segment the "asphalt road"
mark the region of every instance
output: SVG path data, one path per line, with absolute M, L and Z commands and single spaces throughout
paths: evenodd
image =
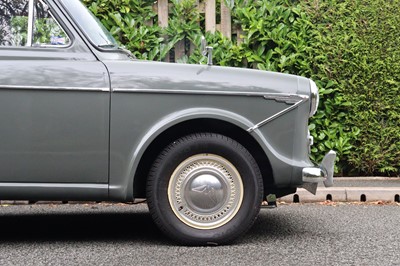
M 192 265 L 356 265 L 400 265 L 400 204 L 383 205 L 367 204 L 351 204 L 343 203 L 330 206 L 318 204 L 297 204 L 281 205 L 275 209 L 262 209 L 259 218 L 253 228 L 238 242 L 229 246 L 205 247 L 191 247 L 177 246 L 162 235 L 152 222 L 145 204 L 133 205 L 110 205 L 106 204 L 86 205 L 36 205 L 0 206 L 0 265 Z

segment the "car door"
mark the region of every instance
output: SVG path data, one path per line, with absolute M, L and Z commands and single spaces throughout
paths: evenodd
M 108 183 L 109 117 L 110 89 L 109 80 L 106 68 L 93 54 L 56 6 L 51 6 L 51 2 L 27 0 L 0 0 L 3 4 L 0 8 L 0 156 L 0 183 Z

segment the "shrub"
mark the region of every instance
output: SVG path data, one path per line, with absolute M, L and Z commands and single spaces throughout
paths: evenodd
M 343 110 L 337 114 L 341 118 L 337 131 L 344 130 L 351 133 L 350 137 L 351 149 L 347 150 L 342 158 L 344 162 L 343 169 L 347 174 L 380 175 L 400 175 L 400 100 L 399 96 L 400 74 L 400 52 L 398 48 L 400 43 L 400 33 L 397 28 L 400 23 L 400 6 L 392 1 L 375 0 L 357 1 L 313 1 L 304 5 L 313 23 L 316 27 L 316 39 L 313 43 L 313 52 L 317 54 L 316 71 L 317 76 L 327 78 L 335 91 L 335 97 L 330 100 L 337 101 L 332 106 L 336 111 Z M 335 145 L 336 149 L 341 146 Z

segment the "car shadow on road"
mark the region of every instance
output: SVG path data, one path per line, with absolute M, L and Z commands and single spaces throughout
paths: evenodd
M 42 206 L 38 207 L 34 206 L 12 206 L 6 211 L 0 208 L 0 238 L 2 243 L 41 242 L 56 241 L 65 242 L 76 241 L 80 242 L 101 241 L 107 242 L 114 241 L 123 241 L 147 243 L 147 244 L 176 245 L 163 235 L 152 220 L 151 216 L 146 207 L 125 206 L 119 208 L 111 207 L 108 209 L 101 205 L 97 205 L 82 207 L 68 206 Z M 289 223 L 277 213 L 272 215 L 267 212 L 262 212 L 255 224 L 243 238 L 239 239 L 235 244 L 257 241 L 257 238 L 274 238 L 292 234 L 294 232 L 299 232 L 299 228 L 294 228 L 296 223 Z M 16 211 L 12 211 L 15 210 L 22 207 L 22 210 Z
M 109 210 L 103 206 L 95 205 L 86 208 L 79 206 L 77 207 L 73 206 L 59 205 L 61 206 L 48 206 L 49 210 L 44 210 L 46 206 L 31 206 L 31 210 L 14 213 L 8 211 L 5 213 L 0 210 L 0 238 L 3 243 L 8 242 L 36 242 L 59 241 L 131 241 L 138 240 L 153 243 L 171 244 L 166 237 L 164 237 L 153 222 L 151 216 L 146 208 L 137 209 L 129 206 L 117 209 L 113 208 Z M 18 208 L 18 206 L 7 207 L 10 208 Z M 78 212 L 74 209 L 78 207 Z

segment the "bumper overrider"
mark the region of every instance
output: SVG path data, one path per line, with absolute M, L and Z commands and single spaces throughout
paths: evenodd
M 336 157 L 336 152 L 331 149 L 324 157 L 320 165 L 316 167 L 309 167 L 303 168 L 302 173 L 302 178 L 303 184 L 301 187 L 305 189 L 314 194 L 316 194 L 317 187 L 319 182 L 324 182 L 325 187 L 329 187 L 333 186 L 334 165 Z M 315 82 L 310 79 L 310 118 L 316 113 L 318 107 L 319 101 L 319 97 L 318 88 Z M 308 133 L 309 151 L 311 153 L 311 147 L 313 144 L 313 139 L 309 131 Z
M 317 187 L 319 182 L 324 182 L 325 187 L 329 187 L 333 186 L 333 182 L 334 166 L 336 156 L 336 152 L 331 150 L 324 157 L 321 163 L 318 167 L 309 167 L 303 168 L 302 172 L 303 188 L 314 194 L 316 194 Z

